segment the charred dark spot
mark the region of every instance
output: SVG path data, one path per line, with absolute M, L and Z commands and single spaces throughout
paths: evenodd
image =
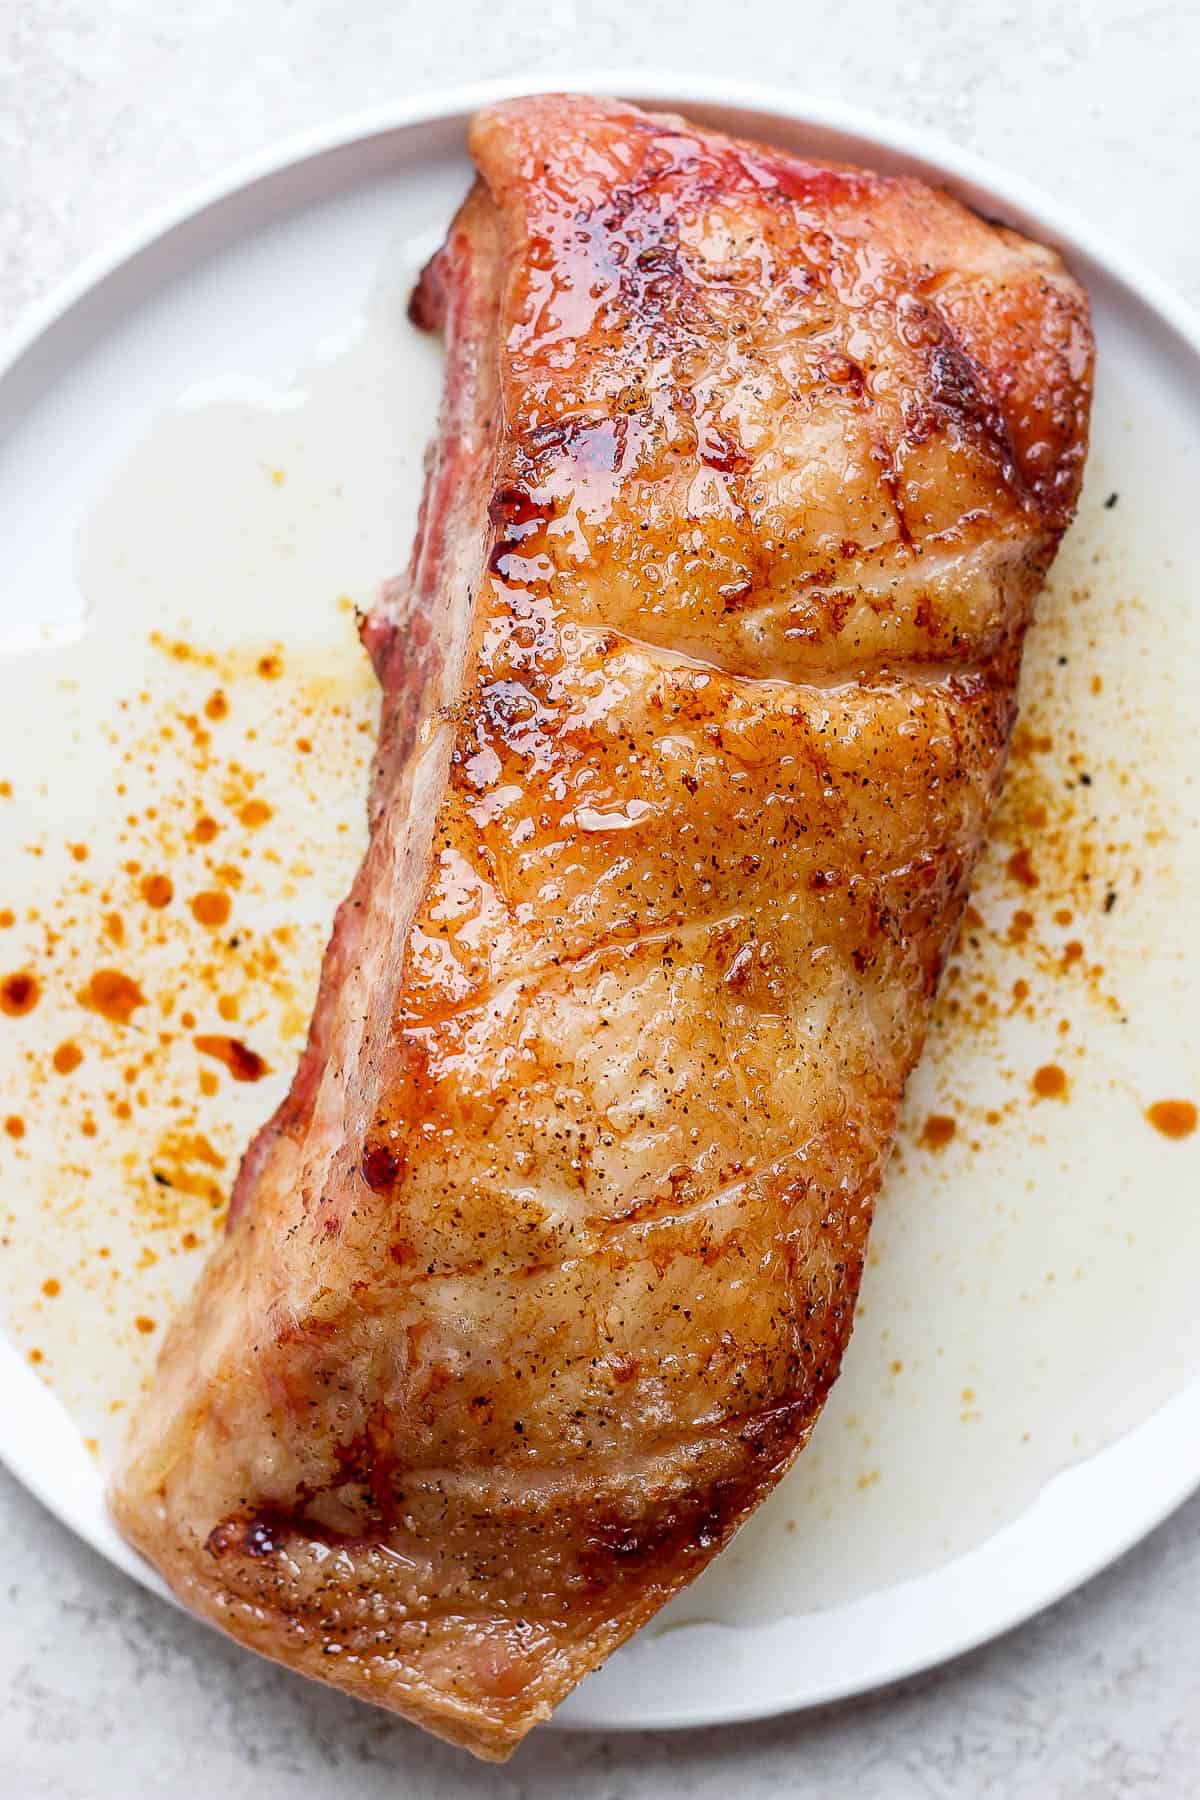
M 859 396 L 864 392 L 865 380 L 863 369 L 852 358 L 841 352 L 833 352 L 824 361 L 824 373 L 827 380 L 836 386 L 848 388 L 855 396 Z
M 744 470 L 750 466 L 750 460 L 740 443 L 732 434 L 709 427 L 701 434 L 698 445 L 698 453 L 701 461 L 707 466 L 723 473 L 731 473 Z
M 755 583 L 751 577 L 747 576 L 722 585 L 718 590 L 725 612 L 735 612 L 743 610 L 753 603 L 755 592 Z
M 244 1534 L 243 1547 L 246 1553 L 255 1557 L 262 1557 L 274 1554 L 277 1547 L 276 1538 L 273 1522 L 267 1518 L 261 1517 L 252 1521 Z
M 552 516 L 553 507 L 536 500 L 525 488 L 509 485 L 496 490 L 489 501 L 488 510 L 489 519 L 498 532 L 518 540 Z
M 645 247 L 639 251 L 635 259 L 635 265 L 642 273 L 653 273 L 665 270 L 673 270 L 677 265 L 679 255 L 673 246 L 665 244 L 658 244 Z
M 965 353 L 951 342 L 944 341 L 934 346 L 928 364 L 931 394 L 934 401 L 957 412 L 965 413 L 980 410 L 982 398 L 975 371 Z
M 635 1565 L 652 1557 L 669 1538 L 674 1528 L 673 1518 L 669 1515 L 665 1521 L 638 1520 L 628 1523 L 601 1524 L 594 1530 L 581 1560 L 587 1559 L 587 1567 L 596 1574 L 605 1562 L 628 1566 Z
M 215 1527 L 206 1540 L 205 1549 L 216 1558 L 233 1553 L 259 1558 L 265 1558 L 274 1554 L 288 1535 L 294 1535 L 296 1527 L 280 1515 L 260 1511 L 250 1518 L 230 1518 Z
M 720 1544 L 726 1529 L 726 1519 L 718 1508 L 700 1515 L 696 1523 L 695 1532 L 695 1540 L 700 1550 L 708 1550 Z
M 648 1562 L 665 1564 L 675 1558 L 689 1559 L 710 1552 L 722 1542 L 750 1495 L 747 1486 L 735 1479 L 714 1483 L 707 1491 L 688 1498 L 656 1517 L 598 1522 L 589 1533 L 579 1556 L 580 1571 L 598 1587 L 637 1573 Z
M 384 1144 L 372 1144 L 364 1150 L 360 1166 L 363 1179 L 374 1192 L 386 1191 L 394 1185 L 400 1173 L 400 1162 L 392 1149 Z
M 531 541 L 539 535 L 554 512 L 553 505 L 536 499 L 527 489 L 512 484 L 496 490 L 489 501 L 488 516 L 497 536 L 488 563 L 493 573 L 504 573 L 503 564 L 508 557 L 522 549 L 528 550 L 534 547 Z

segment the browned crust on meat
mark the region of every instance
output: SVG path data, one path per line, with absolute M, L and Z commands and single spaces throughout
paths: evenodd
M 583 1677 L 710 1561 L 808 1441 L 848 1341 L 874 1197 L 1002 770 L 1030 607 L 1075 503 L 1085 454 L 1092 354 L 1085 298 L 1055 257 L 917 182 L 783 155 L 609 102 L 550 95 L 482 113 L 470 133 L 481 180 L 413 296 L 412 319 L 449 337 L 448 394 L 411 567 L 363 627 L 385 696 L 368 857 L 333 933 L 310 1039 L 290 1096 L 246 1156 L 225 1243 L 171 1336 L 113 1500 L 118 1522 L 187 1603 L 257 1650 L 392 1709 L 484 1757 L 501 1757 Z

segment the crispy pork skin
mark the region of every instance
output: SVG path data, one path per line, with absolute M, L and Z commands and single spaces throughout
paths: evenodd
M 807 161 L 609 102 L 557 95 L 485 111 L 470 132 L 479 178 L 413 298 L 413 320 L 447 335 L 447 384 L 413 560 L 363 629 L 384 694 L 367 855 L 330 941 L 309 1043 L 289 1096 L 244 1158 L 225 1240 L 169 1338 L 113 1493 L 118 1523 L 187 1604 L 252 1648 L 394 1710 L 485 1757 L 502 1758 L 571 1688 L 703 1568 L 785 1471 L 812 1431 L 848 1339 L 874 1198 L 1002 772 L 1029 609 L 1074 507 L 1085 453 L 1092 356 L 1086 301 L 1056 257 L 916 181 Z

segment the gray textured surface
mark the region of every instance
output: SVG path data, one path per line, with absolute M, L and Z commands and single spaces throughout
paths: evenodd
M 415 7 L 402 0 L 140 0 L 8 0 L 0 9 L 0 327 L 8 326 L 84 256 L 238 155 L 336 114 L 442 84 L 504 72 L 619 64 L 733 74 L 851 100 L 931 126 L 1052 189 L 1200 304 L 1200 235 L 1195 228 L 1200 127 L 1194 91 L 1200 55 L 1200 14 L 1188 3 L 1068 0 L 1052 9 L 1021 5 L 844 0 L 836 5 L 614 0 L 602 11 L 557 0 L 526 8 L 508 0 Z M 785 1795 L 1073 1797 L 1200 1794 L 1200 1502 L 1193 1504 L 1119 1566 L 1033 1625 L 913 1688 L 820 1716 L 676 1737 L 540 1734 L 506 1770 L 485 1769 L 399 1725 L 257 1662 L 140 1592 L 71 1539 L 0 1472 L 0 1694 L 0 1794 L 4 1800 L 251 1799 L 315 1796 L 578 1796 L 583 1800 Z

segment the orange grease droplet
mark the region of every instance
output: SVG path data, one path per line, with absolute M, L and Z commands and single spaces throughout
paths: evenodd
M 0 1011 L 9 1016 L 22 1016 L 30 1012 L 37 1003 L 40 993 L 40 987 L 36 977 L 26 971 L 20 971 L 9 975 L 0 982 Z
M 201 1054 L 213 1057 L 223 1063 L 235 1080 L 246 1082 L 256 1081 L 269 1072 L 268 1066 L 262 1057 L 235 1038 L 219 1035 L 197 1035 L 193 1041 Z
M 159 873 L 145 875 L 140 882 L 140 891 L 147 904 L 153 908 L 160 909 L 169 904 L 174 894 L 173 884 L 167 875 Z
M 1009 874 L 1022 885 L 1031 889 L 1039 886 L 1039 878 L 1033 866 L 1029 849 L 1022 845 L 1008 860 L 1007 867 Z
M 1196 1130 L 1198 1114 L 1196 1105 L 1189 1101 L 1169 1099 L 1153 1103 L 1147 1110 L 1146 1116 L 1154 1128 L 1168 1138 L 1178 1140 L 1189 1136 Z
M 148 1002 L 136 981 L 119 971 L 103 968 L 94 973 L 87 988 L 79 996 L 81 1003 L 113 1022 L 126 1025 L 130 1022 L 133 1012 Z
M 1017 909 L 1012 916 L 1009 928 L 1009 936 L 1011 940 L 1018 943 L 1022 941 L 1033 927 L 1035 923 L 1034 915 L 1025 909 Z
M 218 927 L 224 925 L 229 917 L 231 906 L 229 895 L 211 889 L 195 895 L 190 902 L 191 911 L 198 922 L 208 927 Z
M 920 1140 L 923 1146 L 933 1150 L 939 1150 L 945 1147 L 956 1134 L 957 1126 L 954 1118 L 942 1115 L 931 1114 L 925 1121 Z

